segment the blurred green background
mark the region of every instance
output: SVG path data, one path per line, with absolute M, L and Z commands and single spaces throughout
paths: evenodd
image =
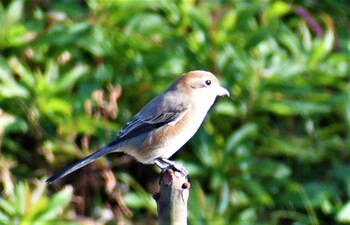
M 219 99 L 211 110 L 206 121 L 195 136 L 173 159 L 184 164 L 190 174 L 191 189 L 189 205 L 189 224 L 217 225 L 226 224 L 242 225 L 257 224 L 350 224 L 350 3 L 346 0 L 326 1 L 302 0 L 289 1 L 237 0 L 228 1 L 106 0 L 51 0 L 1 0 L 0 8 L 0 224 L 18 225 L 71 224 L 156 224 L 156 205 L 151 196 L 158 190 L 158 170 L 153 166 L 141 165 L 126 155 L 112 154 L 50 185 L 44 183 L 45 178 L 72 162 L 96 150 L 108 142 L 139 109 L 153 97 L 164 90 L 173 80 L 186 71 L 199 69 L 212 71 L 232 93 L 231 98 Z

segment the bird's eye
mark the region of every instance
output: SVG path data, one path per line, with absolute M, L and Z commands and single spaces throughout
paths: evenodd
M 211 85 L 211 80 L 206 80 L 205 82 L 207 86 Z

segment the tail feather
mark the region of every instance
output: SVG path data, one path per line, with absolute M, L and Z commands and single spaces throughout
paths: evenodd
M 73 172 L 90 163 L 94 161 L 98 158 L 111 152 L 113 149 L 110 148 L 106 146 L 106 147 L 103 148 L 80 160 L 76 162 L 71 164 L 65 168 L 55 174 L 46 180 L 47 183 L 51 183 L 58 179 L 59 179 Z

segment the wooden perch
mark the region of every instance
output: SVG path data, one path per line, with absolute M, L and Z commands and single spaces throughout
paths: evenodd
M 158 225 L 187 225 L 187 200 L 188 202 L 190 184 L 188 181 L 187 176 L 177 171 L 175 171 L 170 167 L 161 173 L 160 180 L 160 191 L 153 196 L 157 203 L 158 219 Z

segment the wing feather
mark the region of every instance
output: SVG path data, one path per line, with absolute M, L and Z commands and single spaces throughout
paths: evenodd
M 170 93 L 160 95 L 155 98 L 150 102 L 130 121 L 126 125 L 118 134 L 107 146 L 112 146 L 130 138 L 146 133 L 170 123 L 174 123 L 181 119 L 186 113 L 189 108 L 188 101 L 181 100 L 177 99 Z

